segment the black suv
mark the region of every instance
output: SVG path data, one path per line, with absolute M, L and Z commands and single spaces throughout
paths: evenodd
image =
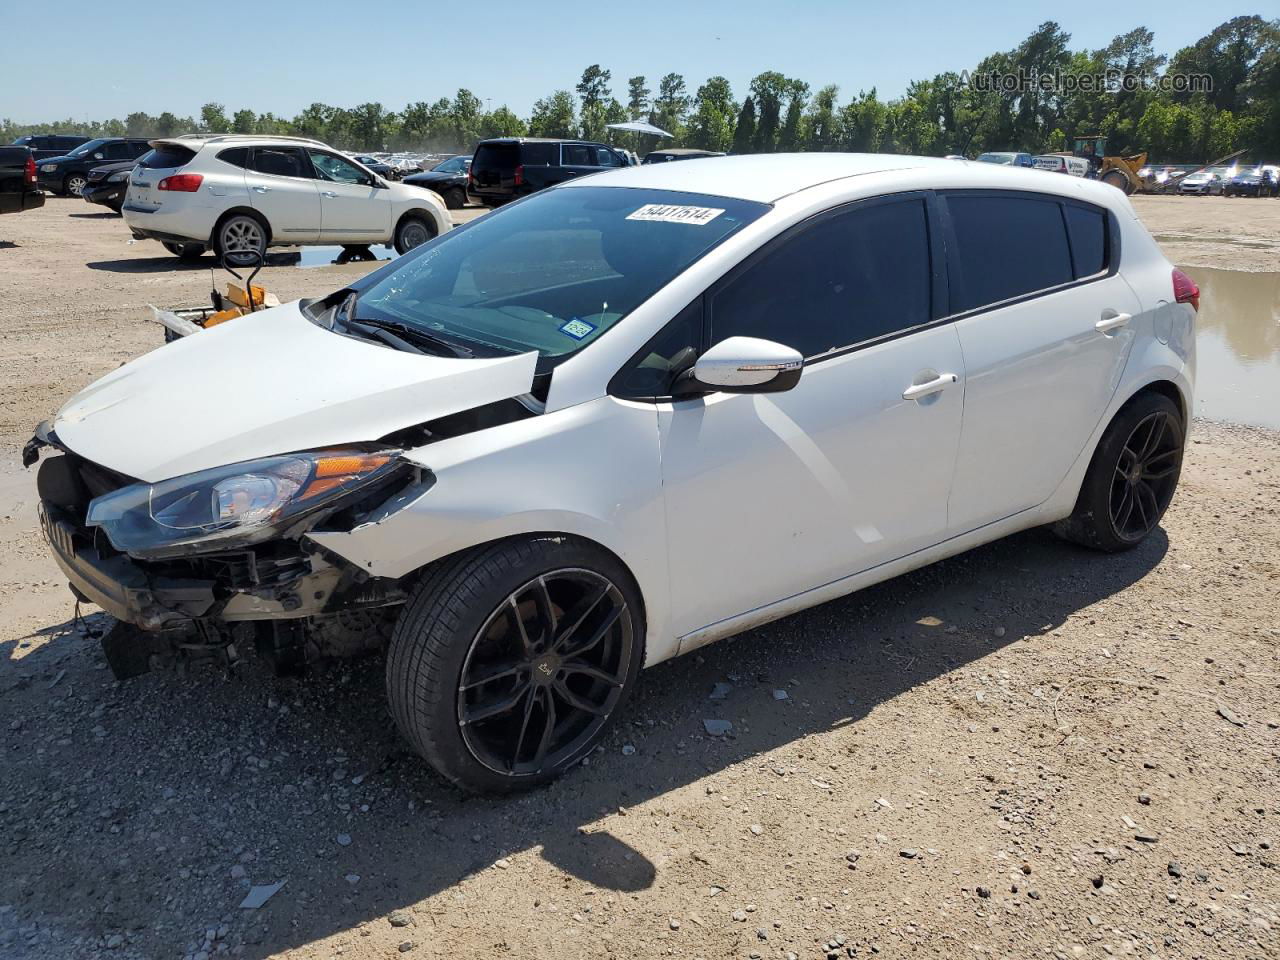
M 38 180 L 41 188 L 57 194 L 79 196 L 87 180 L 88 173 L 92 168 L 115 161 L 134 160 L 151 149 L 147 140 L 128 138 L 101 138 L 86 142 L 63 156 L 47 158 L 38 162 Z
M 60 135 L 29 135 L 20 137 L 13 142 L 14 146 L 27 146 L 37 162 L 47 157 L 55 157 L 65 155 L 77 147 L 87 142 L 90 138 L 82 136 Z
M 541 189 L 579 176 L 629 165 L 621 153 L 604 144 L 589 141 L 527 138 L 497 138 L 480 142 L 475 151 L 469 173 L 470 193 L 486 206 L 497 206 Z

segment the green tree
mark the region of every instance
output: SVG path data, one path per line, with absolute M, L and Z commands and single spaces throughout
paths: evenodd
M 548 97 L 542 98 L 535 102 L 529 124 L 530 135 L 546 137 L 572 137 L 576 135 L 573 94 L 567 90 L 557 90 Z
M 599 64 L 593 64 L 584 70 L 576 89 L 581 98 L 583 112 L 598 106 L 603 108 L 605 102 L 611 95 L 610 85 L 611 77 L 611 72 L 601 68 Z
M 751 96 L 758 114 L 753 145 L 755 152 L 772 152 L 777 149 L 777 142 L 781 121 L 782 102 L 790 88 L 790 81 L 783 75 L 775 71 L 767 71 L 754 77 L 750 86 Z
M 796 80 L 791 80 L 788 84 L 788 103 L 786 115 L 779 138 L 779 149 L 790 152 L 802 149 L 804 137 L 801 129 L 802 125 L 804 106 L 808 98 L 809 84 Z
M 256 120 L 256 115 L 254 111 L 246 109 L 237 110 L 232 120 L 232 131 L 239 134 L 252 134 L 255 132 Z
M 654 116 L 653 123 L 672 134 L 678 143 L 682 137 L 685 116 L 690 106 L 690 98 L 687 94 L 685 80 L 680 74 L 669 73 L 660 79 L 658 95 L 654 101 Z
M 735 117 L 739 106 L 734 102 L 729 81 L 721 76 L 713 76 L 699 87 L 694 100 L 693 113 L 688 122 L 685 141 L 690 147 L 726 152 L 732 147 Z
M 628 78 L 628 101 L 627 105 L 630 115 L 628 119 L 647 119 L 650 102 L 651 91 L 646 85 L 646 78 L 642 75 Z
M 736 154 L 747 154 L 753 152 L 754 148 L 756 132 L 756 112 L 753 98 L 749 95 L 743 103 L 735 125 L 732 142 L 732 152 Z
M 201 129 L 205 132 L 215 134 L 222 134 L 230 132 L 230 122 L 226 115 L 224 105 L 216 102 L 210 102 L 201 107 Z
M 479 135 L 482 139 L 501 136 L 524 136 L 528 131 L 527 124 L 505 105 L 501 105 L 498 109 L 484 115 L 480 118 L 479 129 Z
M 804 123 L 805 138 L 804 149 L 811 151 L 831 150 L 836 148 L 838 135 L 838 120 L 836 115 L 838 95 L 838 87 L 833 84 L 822 87 L 815 95 Z

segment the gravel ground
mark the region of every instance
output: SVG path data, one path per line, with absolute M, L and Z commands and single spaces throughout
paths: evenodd
M 653 668 L 602 750 L 560 783 L 522 798 L 473 799 L 442 786 L 399 741 L 385 710 L 379 659 L 340 663 L 301 680 L 277 680 L 251 661 L 229 677 L 212 667 L 113 682 L 94 639 L 73 622 L 71 601 L 36 532 L 32 480 L 13 465 L 19 443 L 71 391 L 160 340 L 142 305 L 195 303 L 207 296 L 208 270 L 181 268 L 151 244 L 126 245 L 118 219 L 86 216 L 81 202 L 51 199 L 44 211 L 0 219 L 0 460 L 0 604 L 0 956 L 8 960 L 115 958 L 483 956 L 781 958 L 888 956 L 1263 958 L 1280 954 L 1280 433 L 1197 421 L 1181 487 L 1162 529 L 1134 553 L 1105 558 L 1031 531 Z M 1138 199 L 1157 234 L 1191 210 L 1240 219 L 1220 227 L 1265 238 L 1271 201 Z M 369 265 L 268 269 L 263 280 L 283 298 L 330 290 Z M 285 884 L 259 909 L 239 908 L 252 885 Z M 730 737 L 707 736 L 704 719 L 732 721 Z M 1236 246 L 1232 258 L 1268 257 L 1265 249 Z

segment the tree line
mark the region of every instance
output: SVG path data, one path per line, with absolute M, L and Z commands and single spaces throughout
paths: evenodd
M 813 89 L 807 82 L 770 70 L 753 77 L 739 101 L 726 77 L 713 75 L 691 92 L 682 74 L 668 72 L 653 91 L 644 75 L 627 78 L 625 102 L 614 95 L 612 72 L 596 64 L 586 67 L 574 89 L 559 89 L 536 101 L 528 118 L 521 118 L 504 105 L 490 111 L 470 90 L 460 89 L 452 99 L 410 103 L 399 113 L 373 102 L 346 109 L 316 102 L 291 119 L 242 108 L 230 114 L 221 103 L 205 103 L 198 118 L 136 112 L 124 118 L 88 123 L 68 120 L 37 125 L 0 121 L 0 142 L 31 133 L 76 133 L 92 136 L 163 137 L 189 132 L 303 135 L 347 150 L 469 152 L 478 140 L 495 136 L 584 137 L 642 150 L 652 148 L 655 139 L 607 131 L 608 124 L 643 118 L 674 135 L 662 144 L 729 152 L 830 151 L 973 155 L 988 150 L 1060 151 L 1077 135 L 1106 135 L 1110 154 L 1148 151 L 1159 162 L 1202 162 L 1244 148 L 1261 161 L 1280 158 L 1280 22 L 1255 15 L 1234 17 L 1170 57 L 1156 52 L 1154 32 L 1139 26 L 1097 50 L 1071 50 L 1070 37 L 1056 22 L 1045 22 L 1012 50 L 991 54 L 966 73 L 946 72 L 910 84 L 903 97 L 881 101 L 874 86 L 842 102 L 836 83 Z M 1038 84 L 1036 77 L 1107 78 L 1101 85 Z M 1194 76 L 1210 78 L 1210 89 L 1180 89 L 1168 80 Z M 1020 86 L 974 80 L 1021 77 Z

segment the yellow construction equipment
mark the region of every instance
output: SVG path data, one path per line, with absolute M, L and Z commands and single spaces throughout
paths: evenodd
M 1148 154 L 1144 152 L 1127 156 L 1106 156 L 1107 136 L 1095 136 L 1075 137 L 1073 155 L 1087 160 L 1095 167 L 1097 179 L 1112 185 L 1128 194 L 1144 189 L 1145 185 L 1139 171 L 1146 166 Z

